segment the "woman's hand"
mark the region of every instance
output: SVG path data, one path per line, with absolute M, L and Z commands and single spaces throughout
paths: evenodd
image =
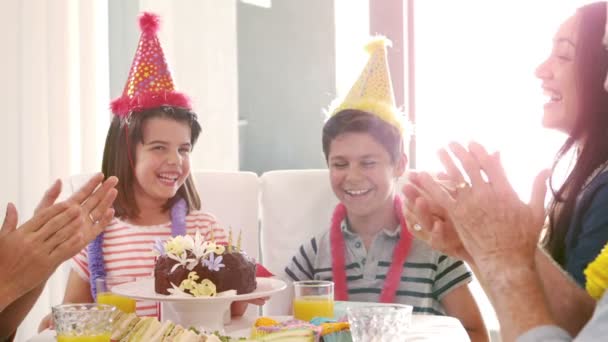
M 425 191 L 421 189 L 417 173 L 411 172 L 409 175 L 409 183 L 405 185 L 402 190 L 406 200 L 404 202 L 404 213 L 410 232 L 418 238 L 424 241 L 433 249 L 471 264 L 473 263 L 470 255 L 466 250 L 463 245 L 446 210 L 433 200 L 430 197 Z
M 0 265 L 3 270 L 0 274 L 0 284 L 3 284 L 3 298 L 9 299 L 0 303 L 2 309 L 15 300 L 44 282 L 60 264 L 77 253 L 101 232 L 114 216 L 111 206 L 116 195 L 115 186 L 117 182 L 116 177 L 111 177 L 102 184 L 103 175 L 99 174 L 90 179 L 83 187 L 64 202 L 53 204 L 61 191 L 61 184 L 58 180 L 45 194 L 38 206 L 32 218 L 17 229 L 18 213 L 13 204 L 8 204 L 6 215 L 0 233 Z
M 431 200 L 444 209 L 453 224 L 454 230 L 461 241 L 464 248 L 478 267 L 486 265 L 489 270 L 501 263 L 515 264 L 519 262 L 534 263 L 534 256 L 538 239 L 544 220 L 544 199 L 546 191 L 545 181 L 549 172 L 543 171 L 535 179 L 530 205 L 521 202 L 507 179 L 497 154 L 489 155 L 481 145 L 471 142 L 468 150 L 454 142 L 450 147 L 472 183 L 468 184 L 445 150 L 441 151 L 442 161 L 450 178 L 457 184 L 456 190 L 452 193 L 439 185 L 428 173 L 421 173 L 418 178 L 421 187 Z

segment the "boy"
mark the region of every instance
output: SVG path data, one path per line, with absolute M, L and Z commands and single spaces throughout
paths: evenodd
M 332 189 L 340 202 L 334 212 L 329 230 L 303 244 L 286 268 L 287 276 L 293 280 L 330 280 L 335 282 L 335 300 L 412 304 L 415 313 L 446 314 L 460 319 L 473 341 L 488 341 L 488 335 L 478 308 L 467 285 L 471 280 L 471 274 L 462 261 L 456 260 L 432 250 L 423 242 L 412 238 L 403 216 L 401 200 L 397 194 L 397 179 L 404 173 L 407 161 L 403 146 L 404 125 L 395 104 L 386 57 L 385 39 L 376 39 L 367 46 L 370 58 L 363 72 L 342 103 L 333 110 L 323 129 L 322 144 L 329 170 Z

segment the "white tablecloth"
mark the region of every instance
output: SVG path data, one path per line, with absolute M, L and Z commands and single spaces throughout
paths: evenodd
M 457 319 L 445 316 L 421 315 L 413 315 L 411 328 L 404 340 L 405 341 L 452 341 L 456 342 L 465 341 L 470 341 L 465 329 Z M 248 337 L 249 330 L 255 320 L 255 317 L 248 316 L 234 319 L 229 324 L 225 326 L 225 333 L 230 336 L 235 337 Z M 55 338 L 54 331 L 47 330 L 31 338 L 28 342 L 54 342 Z M 274 317 L 276 320 L 284 320 L 291 317 L 286 316 Z

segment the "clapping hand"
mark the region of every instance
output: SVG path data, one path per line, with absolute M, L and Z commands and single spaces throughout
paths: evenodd
M 446 168 L 447 174 L 456 186 L 454 192 L 444 188 L 427 173 L 422 173 L 416 177 L 420 187 L 433 206 L 429 206 L 428 212 L 437 207 L 442 208 L 440 211 L 448 224 L 440 225 L 435 222 L 429 229 L 432 231 L 436 225 L 441 228 L 436 235 L 453 242 L 452 250 L 465 249 L 464 257 L 472 259 L 478 266 L 485 265 L 490 269 L 500 263 L 533 262 L 539 234 L 544 222 L 544 199 L 546 191 L 545 181 L 548 176 L 548 171 L 541 172 L 535 179 L 530 203 L 526 204 L 521 201 L 509 183 L 500 162 L 498 154 L 489 155 L 480 144 L 471 143 L 468 150 L 459 144 L 453 143 L 450 148 L 462 166 L 471 182 L 470 186 L 446 152 L 442 151 L 442 162 Z M 416 212 L 424 212 L 424 200 L 417 206 L 415 201 L 413 207 Z
M 97 174 L 67 200 L 53 205 L 61 191 L 61 182 L 57 181 L 47 191 L 36 209 L 33 217 L 18 228 L 18 213 L 13 204 L 8 204 L 5 218 L 0 233 L 0 259 L 2 270 L 0 274 L 0 283 L 10 298 L 6 301 L 2 301 L 2 307 L 44 282 L 62 262 L 76 254 L 98 235 L 114 216 L 111 206 L 116 195 L 115 186 L 117 182 L 116 177 L 111 177 L 102 184 L 103 174 Z
M 409 183 L 405 185 L 402 190 L 406 200 L 404 202 L 404 213 L 410 232 L 419 239 L 426 242 L 433 249 L 439 251 L 447 255 L 472 263 L 471 257 L 464 247 L 446 210 L 430 198 L 430 197 L 421 187 L 419 179 L 419 174 L 415 172 L 409 172 Z

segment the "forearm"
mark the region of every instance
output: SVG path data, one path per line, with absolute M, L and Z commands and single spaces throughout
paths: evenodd
M 557 324 L 573 336 L 576 336 L 585 324 L 592 316 L 596 303 L 586 292 L 575 283 L 547 253 L 538 247 L 535 257 L 537 267 L 545 292 L 550 311 Z
M 4 313 L 4 311 L 8 309 L 11 304 L 26 293 L 21 289 L 15 288 L 10 280 L 4 279 L 0 283 L 0 314 Z
M 243 316 L 248 306 L 248 302 L 236 301 L 238 302 L 233 302 L 231 305 L 231 316 L 234 317 L 238 317 Z
M 44 282 L 16 300 L 3 310 L 0 314 L 0 339 L 4 339 L 7 338 L 16 331 L 18 327 L 34 305 L 45 287 L 46 282 Z
M 527 265 L 523 263 L 513 263 L 500 267 L 495 266 L 479 268 L 484 276 L 484 283 L 493 285 L 486 287 L 488 296 L 497 314 L 500 323 L 503 340 L 512 341 L 525 332 L 535 327 L 545 325 L 552 325 L 553 323 L 540 280 L 534 265 Z
M 472 342 L 488 342 L 489 340 L 489 335 L 487 330 L 485 329 L 476 329 L 466 328 L 467 333 L 471 341 Z

